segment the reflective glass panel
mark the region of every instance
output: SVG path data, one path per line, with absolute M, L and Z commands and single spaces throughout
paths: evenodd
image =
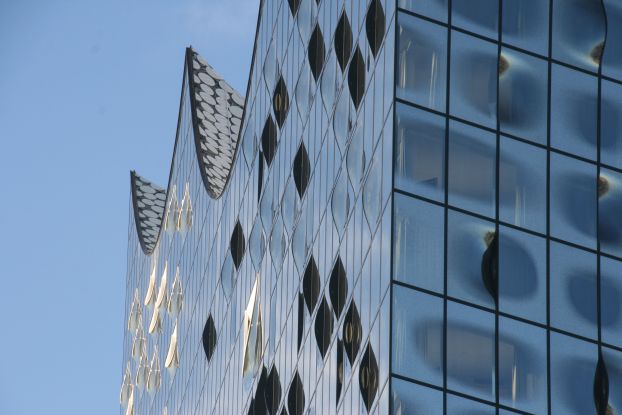
M 447 398 L 447 415 L 495 415 L 495 407 L 476 401 L 460 397 L 448 393 Z
M 501 136 L 500 162 L 499 205 L 500 210 L 499 215 L 500 220 L 514 225 L 546 234 L 547 162 L 547 154 L 546 150 L 518 141 Z
M 456 26 L 496 40 L 498 36 L 499 13 L 498 12 L 499 0 L 452 0 L 452 24 Z
M 603 342 L 622 348 L 622 263 L 618 261 L 604 257 L 600 257 L 601 265 L 600 273 L 601 281 L 601 312 L 602 338 Z
M 433 109 L 444 111 L 445 107 L 446 89 L 447 29 L 441 26 L 404 14 L 399 14 L 399 45 L 397 89 L 396 93 L 398 97 Z
M 543 414 L 547 412 L 547 335 L 546 330 L 508 318 L 500 317 L 499 322 L 499 387 L 500 403 L 510 407 L 537 414 Z
M 605 252 L 622 258 L 622 216 L 621 212 L 622 206 L 622 174 L 606 169 L 601 169 L 598 183 L 599 209 L 599 225 L 598 234 L 600 242 L 600 249 Z
M 436 390 L 398 379 L 392 378 L 392 392 L 391 413 L 394 415 L 417 414 L 438 414 L 443 412 L 443 396 L 442 392 Z
M 448 268 L 448 294 L 453 297 L 488 307 L 494 308 L 494 299 L 492 293 L 488 291 L 486 284 L 486 277 L 483 272 L 482 264 L 495 238 L 495 228 L 494 223 L 450 210 L 448 220 L 447 264 Z
M 546 240 L 542 238 L 510 228 L 501 226 L 499 230 L 500 235 L 499 242 L 499 307 L 500 311 L 545 324 L 546 321 Z
M 597 71 L 602 51 L 602 43 L 605 37 L 606 25 L 604 13 L 601 0 L 553 0 L 553 30 L 552 34 L 553 58 L 578 67 L 593 71 Z
M 499 69 L 500 74 L 499 83 L 499 118 L 502 131 L 532 141 L 542 144 L 546 144 L 547 124 L 548 65 L 546 61 L 503 47 L 500 60 Z
M 560 329 L 590 338 L 597 338 L 597 321 L 596 284 L 597 280 L 595 255 L 585 251 L 551 241 L 550 250 L 550 271 L 551 275 L 550 282 L 550 289 L 551 325 Z
M 497 45 L 459 32 L 452 31 L 450 94 L 450 114 L 491 128 L 496 128 L 498 59 Z
M 614 167 L 622 168 L 622 85 L 605 80 L 602 80 L 601 103 L 601 162 Z
M 603 58 L 603 67 L 602 71 L 603 75 L 609 76 L 621 80 L 622 78 L 622 24 L 622 3 L 618 0 L 604 0 L 604 3 L 608 22 L 612 22 L 607 27 L 607 40 Z
M 598 86 L 596 77 L 557 65 L 553 65 L 552 72 L 551 101 L 551 146 L 576 155 L 594 160 L 596 156 L 597 112 L 597 98 Z
M 449 204 L 491 217 L 495 217 L 496 193 L 496 138 L 495 134 L 459 122 L 451 121 L 449 136 Z
M 620 409 L 622 409 L 622 353 L 608 348 L 603 348 L 603 357 L 606 365 L 609 381 L 609 400 L 610 412 L 607 414 L 619 414 Z
M 397 125 L 395 147 L 395 184 L 397 188 L 435 200 L 444 201 L 445 182 L 444 178 L 445 162 L 445 118 L 425 111 L 402 104 L 397 107 L 396 121 Z
M 444 22 L 447 22 L 448 12 L 448 0 L 398 0 L 398 7 Z
M 398 280 L 430 290 L 442 293 L 444 288 L 444 208 L 402 195 L 395 194 L 394 199 L 395 206 L 394 217 L 394 279 Z
M 399 286 L 394 286 L 393 293 L 392 358 L 392 369 L 394 373 L 435 385 L 442 386 L 443 380 L 443 299 Z
M 550 191 L 550 227 L 552 236 L 571 242 L 595 249 L 596 225 L 596 166 L 551 152 Z
M 502 24 L 503 32 L 502 36 L 503 42 L 546 56 L 548 52 L 549 14 L 549 1 L 537 0 L 503 0 L 502 6 L 503 16 L 503 20 Z
M 447 378 L 447 385 L 449 389 L 491 401 L 495 399 L 495 319 L 494 314 L 449 301 L 447 307 Z
M 551 331 L 550 347 L 551 353 L 550 359 L 551 371 L 551 400 L 552 414 L 582 415 L 595 413 L 593 391 L 594 375 L 598 357 L 598 349 L 596 345 Z

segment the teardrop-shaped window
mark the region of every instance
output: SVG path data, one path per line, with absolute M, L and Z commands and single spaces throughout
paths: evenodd
M 332 312 L 325 297 L 324 297 L 320 303 L 315 321 L 315 334 L 316 342 L 322 358 L 324 358 L 329 348 L 333 331 L 334 322 Z
M 159 359 L 157 349 L 155 346 L 151 361 L 150 366 L 149 374 L 147 380 L 147 391 L 152 394 L 160 388 L 161 380 L 161 375 Z
M 362 101 L 365 90 L 366 83 L 365 76 L 365 63 L 359 47 L 357 46 L 348 71 L 348 82 L 350 94 L 354 106 L 358 109 Z
M 238 219 L 235 225 L 232 234 L 230 241 L 230 247 L 232 258 L 237 270 L 240 266 L 245 253 L 246 245 L 244 233 L 241 225 Z
M 130 362 L 128 362 L 125 371 L 121 388 L 120 392 L 120 396 L 119 400 L 121 405 L 126 406 L 129 401 L 133 391 L 133 386 L 131 372 Z
M 359 350 L 362 338 L 362 329 L 360 317 L 357 307 L 354 301 L 352 301 L 344 319 L 343 330 L 342 336 L 343 336 L 344 345 L 349 362 L 353 365 Z
M 309 182 L 310 176 L 310 170 L 311 168 L 309 159 L 308 154 L 303 142 L 302 141 L 294 159 L 293 166 L 293 172 L 294 180 L 299 197 L 302 198 L 304 195 Z
M 161 278 L 155 303 L 155 308 L 159 308 L 166 304 L 167 298 L 167 290 L 168 268 L 168 262 L 165 262 L 164 269 Z
M 308 53 L 308 59 L 311 71 L 316 81 L 318 80 L 324 65 L 325 55 L 325 50 L 324 39 L 322 33 L 320 29 L 319 24 L 316 24 L 312 34 L 309 42 Z
M 276 154 L 277 140 L 277 131 L 276 126 L 271 116 L 268 116 L 263 129 L 261 138 L 263 154 L 268 165 L 269 166 L 271 164 L 275 154 Z
M 171 189 L 169 200 L 167 206 L 166 214 L 164 222 L 164 227 L 166 231 L 170 233 L 174 232 L 177 228 L 177 221 L 179 208 L 176 194 L 177 192 L 176 187 L 174 184 Z
M 366 32 L 369 45 L 374 57 L 376 57 L 381 46 L 384 35 L 386 23 L 385 14 L 381 2 L 378 0 L 372 0 L 367 13 L 366 22 Z
M 297 371 L 296 371 L 289 390 L 288 395 L 288 407 L 289 415 L 303 415 L 305 406 L 305 397 L 303 384 Z
M 202 341 L 205 353 L 208 361 L 210 361 L 216 347 L 217 341 L 217 334 L 214 322 L 212 317 L 210 313 L 206 322 L 203 332 L 202 337 Z
M 360 392 L 368 412 L 369 412 L 376 396 L 378 387 L 379 375 L 379 370 L 375 354 L 370 344 L 368 343 L 361 361 L 359 371 L 359 380 Z
M 134 298 L 131 306 L 130 313 L 128 319 L 128 326 L 127 324 L 128 331 L 135 331 L 142 323 L 142 310 L 138 293 L 138 289 L 136 289 L 134 294 Z
M 280 129 L 282 127 L 285 121 L 289 108 L 289 98 L 287 89 L 286 85 L 282 76 L 281 76 L 278 81 L 274 91 L 273 100 L 273 109 L 276 119 Z
M 348 284 L 345 269 L 339 256 L 338 256 L 330 276 L 329 288 L 331 301 L 335 315 L 339 319 L 344 308 L 348 290 Z
M 335 52 L 341 71 L 344 72 L 351 55 L 353 40 L 352 29 L 347 15 L 344 9 L 341 15 L 335 32 L 334 41 Z
M 178 334 L 178 325 L 176 321 L 170 340 L 169 347 L 165 361 L 165 366 L 173 375 L 175 371 L 179 366 L 179 362 L 180 362 L 177 342 Z
M 169 313 L 174 317 L 178 316 L 182 308 L 183 304 L 183 291 L 180 276 L 179 265 L 176 270 L 175 277 L 172 284 L 171 293 L 168 302 L 167 309 Z
M 320 285 L 320 276 L 313 256 L 310 256 L 303 278 L 303 290 L 305 302 L 309 313 L 312 314 L 319 299 Z
M 255 373 L 263 355 L 263 331 L 262 316 L 260 302 L 260 298 L 259 274 L 257 274 L 254 285 L 251 292 L 248 304 L 244 313 L 244 321 L 243 325 L 244 331 L 244 345 L 242 373 L 244 377 L 251 376 Z
M 185 185 L 184 194 L 179 211 L 177 223 L 177 228 L 181 231 L 186 231 L 191 229 L 193 221 L 193 213 L 192 202 L 190 196 L 189 185 L 187 182 Z

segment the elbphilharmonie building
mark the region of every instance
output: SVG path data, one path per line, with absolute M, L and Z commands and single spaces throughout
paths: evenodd
M 168 183 L 156 184 L 132 171 L 120 413 L 129 415 L 226 414 L 457 414 L 497 414 L 614 415 L 622 412 L 622 3 L 618 0 L 261 0 L 247 90 L 239 94 L 192 47 L 186 50 L 178 123 Z

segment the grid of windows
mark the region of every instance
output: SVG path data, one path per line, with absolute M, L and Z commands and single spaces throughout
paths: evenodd
M 396 106 L 395 110 L 392 323 L 392 413 L 586 414 L 619 412 L 622 386 L 622 345 L 619 341 L 622 257 L 618 246 L 622 229 L 613 205 L 620 207 L 618 192 L 620 135 L 614 117 L 620 110 L 618 92 L 622 84 L 619 27 L 622 7 L 616 1 L 584 0 L 398 0 L 396 47 Z

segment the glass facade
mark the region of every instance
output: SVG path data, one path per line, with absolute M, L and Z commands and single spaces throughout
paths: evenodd
M 262 0 L 246 98 L 240 96 L 192 49 L 187 53 L 177 135 L 168 187 L 160 188 L 133 173 L 128 253 L 126 316 L 120 414 L 127 414 L 478 414 L 615 414 L 622 410 L 622 190 L 622 138 L 618 126 L 622 108 L 622 44 L 617 35 L 622 7 L 612 0 Z

